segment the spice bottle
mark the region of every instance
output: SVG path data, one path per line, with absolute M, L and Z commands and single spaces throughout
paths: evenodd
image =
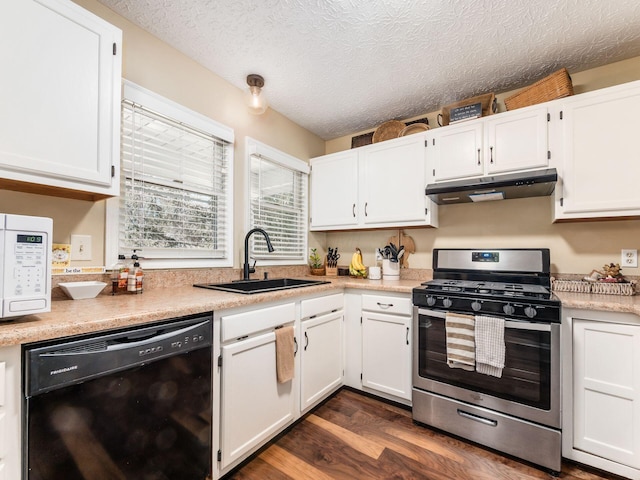
M 112 294 L 113 295 L 127 290 L 127 284 L 129 267 L 124 263 L 125 256 L 121 254 L 118 257 L 118 261 L 114 264 L 111 270 Z
M 134 253 L 131 257 L 134 263 L 129 272 L 127 286 L 127 291 L 130 293 L 142 293 L 143 287 L 143 272 L 139 262 L 138 261 L 139 257 L 135 253 L 135 249 Z

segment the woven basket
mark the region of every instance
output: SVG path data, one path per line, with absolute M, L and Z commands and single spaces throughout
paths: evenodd
M 552 284 L 553 291 L 560 292 L 585 293 L 601 294 L 627 296 L 635 295 L 636 291 L 636 282 L 634 281 L 627 283 L 590 282 L 578 280 L 554 280 Z
M 392 120 L 384 123 L 377 128 L 374 133 L 372 140 L 374 144 L 383 141 L 391 139 L 397 138 L 401 132 L 406 126 L 406 124 L 402 122 L 396 120 Z
M 450 113 L 452 109 L 478 103 L 481 103 L 482 109 L 482 117 L 495 113 L 496 109 L 495 96 L 494 92 L 469 98 L 443 107 L 441 115 L 442 120 L 438 119 L 439 123 L 443 126 L 449 125 L 450 121 Z
M 568 96 L 573 95 L 573 87 L 571 78 L 565 67 L 559 70 L 520 91 L 504 100 L 505 104 L 507 110 L 512 110 Z

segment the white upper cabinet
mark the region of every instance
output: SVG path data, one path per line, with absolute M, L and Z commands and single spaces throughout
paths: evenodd
M 358 150 L 350 150 L 312 159 L 311 164 L 310 189 L 311 193 L 310 210 L 311 229 L 321 229 L 325 227 L 346 228 L 355 228 L 358 223 Z
M 558 110 L 552 113 L 562 119 L 558 122 L 561 129 L 561 158 L 562 182 L 555 187 L 555 220 L 580 218 L 640 216 L 640 191 L 638 187 L 640 176 L 640 150 L 638 146 L 640 99 L 640 80 L 564 99 L 558 103 Z
M 311 230 L 333 230 L 384 227 L 422 226 L 437 226 L 437 207 L 425 195 L 426 179 L 425 134 L 416 134 L 321 157 L 311 159 Z
M 429 132 L 427 136 L 427 154 L 432 166 L 432 182 L 457 179 L 461 178 L 481 176 L 484 170 L 482 150 L 483 132 L 483 123 L 476 121 L 469 121 L 461 124 L 443 127 Z
M 414 135 L 372 145 L 362 149 L 360 156 L 360 198 L 363 203 L 363 224 L 373 225 L 412 223 L 425 223 L 430 208 L 429 201 L 425 195 L 426 179 L 425 140 L 422 135 Z
M 538 168 L 546 168 L 549 164 L 548 127 L 548 111 L 545 105 L 544 107 L 521 109 L 505 114 L 488 117 L 485 124 L 486 132 L 485 165 L 487 174 L 496 174 Z
M 3 60 L 3 73 L 0 78 L 0 187 L 80 198 L 100 198 L 119 194 L 119 160 L 121 53 L 122 34 L 120 30 L 68 0 L 3 0 L 0 4 L 0 30 L 5 41 L 0 42 L 0 56 Z
M 432 169 L 430 173 L 430 183 L 543 168 L 549 166 L 548 127 L 548 109 L 545 105 L 520 109 L 444 127 L 433 130 L 427 133 L 428 140 L 427 157 Z

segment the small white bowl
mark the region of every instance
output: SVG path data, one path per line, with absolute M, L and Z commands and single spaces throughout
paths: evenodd
M 105 282 L 95 281 L 83 281 L 81 282 L 76 282 L 58 283 L 59 287 L 70 297 L 73 299 L 84 299 L 96 297 L 107 285 Z

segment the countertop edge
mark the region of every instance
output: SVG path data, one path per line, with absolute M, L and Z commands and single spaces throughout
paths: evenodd
M 330 283 L 308 287 L 251 295 L 247 295 L 201 289 L 190 286 L 174 288 L 162 288 L 150 290 L 141 295 L 101 295 L 95 299 L 77 300 L 57 300 L 52 303 L 52 312 L 44 314 L 28 316 L 0 321 L 0 347 L 23 344 L 144 324 L 194 314 L 239 308 L 289 299 L 297 299 L 340 290 L 365 290 L 392 293 L 411 294 L 413 288 L 420 284 L 420 280 L 403 280 L 393 281 L 344 278 L 326 278 Z M 569 308 L 613 312 L 631 313 L 640 316 L 640 296 L 619 296 L 556 292 L 564 307 Z

